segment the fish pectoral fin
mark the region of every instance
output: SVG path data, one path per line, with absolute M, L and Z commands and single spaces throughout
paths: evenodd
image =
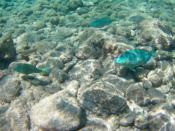
M 145 63 L 147 64 L 151 64 L 154 60 L 155 59 L 151 58 Z
M 39 71 L 40 69 L 40 74 L 45 75 L 43 76 L 48 76 L 50 74 L 51 70 L 49 67 L 45 67 L 47 68 L 40 68 Z
M 136 68 L 134 67 L 127 67 L 128 69 L 135 73 L 136 72 Z

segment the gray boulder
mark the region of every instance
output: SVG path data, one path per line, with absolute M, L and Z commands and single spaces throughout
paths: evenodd
M 82 59 L 86 59 L 90 57 L 94 57 L 94 58 L 98 57 L 98 54 L 96 50 L 93 46 L 85 44 L 83 44 L 79 46 L 76 54 L 77 58 Z
M 16 51 L 13 41 L 12 36 L 10 34 L 7 34 L 3 35 L 0 39 L 0 68 L 4 68 L 6 66 L 11 62 L 14 60 L 15 60 L 16 56 Z
M 27 108 L 25 105 L 25 103 L 18 99 L 18 100 L 13 101 L 13 104 L 12 102 L 8 110 L 7 111 L 5 116 L 6 116 L 7 123 L 5 124 L 9 125 L 8 130 L 12 130 L 19 131 L 19 130 L 24 131 L 28 131 L 30 127 L 30 121 L 28 113 Z
M 173 32 L 172 32 L 171 28 L 166 25 L 161 23 L 160 21 L 153 19 L 147 19 L 143 21 L 140 24 L 141 33 L 140 34 L 141 36 L 140 43 L 146 43 L 151 42 L 155 44 L 153 45 L 159 49 L 165 49 L 163 50 L 172 49 L 170 48 L 175 47 L 173 36 Z
M 92 58 L 98 58 L 102 56 L 103 50 L 102 48 L 105 42 L 105 37 L 104 37 L 102 32 L 99 32 L 95 30 L 87 29 L 89 30 L 85 30 L 79 37 L 79 42 L 81 43 L 78 47 L 76 55 L 77 58 L 81 59 L 85 60 L 83 59 Z
M 173 131 L 175 128 L 175 126 L 173 121 L 174 121 L 172 117 L 164 112 L 162 111 L 157 111 L 159 112 L 153 113 L 150 115 L 148 120 L 149 126 L 150 131 L 162 130 L 162 131 L 166 130 L 169 131 Z
M 15 99 L 18 95 L 21 87 L 20 88 L 20 83 L 18 80 L 17 81 L 15 77 L 16 77 L 15 75 L 8 75 L 4 77 L 3 77 L 1 81 L 0 82 L 1 87 L 0 90 L 0 100 L 6 102 L 10 102 L 10 101 Z
M 5 116 L 6 113 L 9 107 L 9 104 L 5 103 L 1 103 L 0 106 L 0 130 L 4 131 L 9 129 L 9 124 Z
M 35 104 L 32 108 L 30 116 L 31 118 L 32 128 L 35 129 L 33 128 L 48 130 L 57 130 L 64 131 L 73 130 L 77 130 L 80 126 L 83 121 L 82 118 L 82 111 L 80 107 L 78 102 L 75 97 L 76 95 L 77 89 L 78 87 L 76 86 L 72 87 L 68 86 L 68 90 L 67 88 L 64 90 L 49 96 L 44 98 L 40 102 Z
M 153 86 L 157 87 L 161 85 L 163 80 L 164 76 L 163 72 L 159 70 L 152 70 L 154 71 L 150 71 L 147 76 L 148 78 L 151 82 Z
M 95 84 L 90 85 L 90 87 L 87 86 L 83 87 L 80 88 L 78 94 L 78 98 L 83 108 L 89 111 L 98 115 L 102 115 L 119 114 L 123 112 L 123 111 L 127 111 L 125 110 L 129 108 L 128 107 L 124 98 L 123 97 L 123 93 L 119 90 L 118 90 L 114 87 L 109 85 L 107 86 L 102 82 L 104 81 L 100 81 L 98 82 L 93 83 Z
M 162 102 L 165 102 L 165 95 L 160 92 L 160 91 L 153 88 L 145 89 L 143 88 L 143 84 L 141 83 L 134 83 L 136 84 L 131 84 L 128 88 L 126 92 L 126 97 L 128 100 L 132 100 L 138 104 L 138 105 L 143 106 L 148 106 L 148 105 L 150 106 L 151 104 L 155 105 L 153 104 L 158 104 Z
M 94 80 L 98 79 L 101 76 L 102 72 L 102 66 L 100 62 L 98 60 L 94 59 L 89 59 L 85 61 L 79 61 L 72 69 L 71 71 L 70 69 L 69 75 L 70 79 L 75 80 L 79 80 L 81 83 L 82 84 L 84 85 L 90 83 Z
M 103 120 L 103 119 L 92 116 L 90 116 L 87 121 L 85 126 L 78 131 L 105 131 L 109 130 L 109 126 L 107 122 L 108 121 Z

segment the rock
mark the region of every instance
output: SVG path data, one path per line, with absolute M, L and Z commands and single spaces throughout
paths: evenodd
M 170 91 L 173 86 L 174 85 L 170 82 L 165 85 L 161 85 L 160 87 L 156 88 L 157 90 L 164 94 L 166 94 Z
M 5 103 L 2 103 L 1 101 L 0 106 L 0 130 L 5 131 L 5 130 L 9 130 L 10 125 L 9 124 L 9 123 L 5 116 L 7 111 L 9 107 L 9 104 Z
M 123 116 L 122 117 L 120 120 L 120 124 L 121 126 L 125 126 L 126 127 L 134 124 L 135 114 L 132 112 L 128 112 L 130 113 L 126 114 Z
M 53 32 L 51 32 L 51 35 L 49 39 L 52 41 L 54 40 L 54 42 L 56 42 L 65 41 L 65 40 L 73 35 L 74 35 L 74 34 L 76 30 L 71 28 L 61 27 L 55 29 L 57 30 Z M 66 47 L 67 45 L 66 46 L 64 42 L 63 44 L 58 44 L 58 47 Z M 61 20 L 61 17 L 60 18 Z
M 59 91 L 62 90 L 61 87 L 60 82 L 56 80 L 53 80 L 53 82 L 44 88 L 44 91 L 50 93 L 50 94 L 54 94 L 54 93 Z
M 0 92 L 0 99 L 1 101 L 10 102 L 15 99 L 15 97 L 19 95 L 20 87 L 21 89 L 20 84 L 21 83 L 17 80 L 15 75 L 8 75 L 4 77 L 0 82 L 1 87 L 0 90 L 1 94 Z
M 80 107 L 78 102 L 75 97 L 77 92 L 77 87 L 72 87 L 72 89 L 69 88 L 54 94 L 46 97 L 43 99 L 38 103 L 37 103 L 32 107 L 30 117 L 31 117 L 32 129 L 36 128 L 46 130 L 53 130 L 51 129 L 63 131 L 64 130 L 77 130 L 81 125 L 83 121 L 82 111 Z M 76 90 L 74 91 L 72 93 L 72 90 Z
M 166 69 L 164 71 L 163 83 L 165 84 L 173 80 L 174 74 L 173 65 L 172 67 L 169 63 L 169 65 L 167 65 Z
M 45 27 L 45 23 L 43 21 L 37 20 L 39 21 L 34 22 L 32 26 L 33 28 L 33 30 L 37 30 L 41 29 Z
M 170 131 L 175 129 L 175 126 L 173 121 L 174 121 L 172 117 L 170 116 L 165 112 L 161 110 L 157 110 L 159 111 L 153 112 L 149 115 L 148 123 L 149 121 L 149 127 L 150 131 L 161 130 L 168 130 Z
M 79 7 L 82 7 L 83 5 L 82 1 L 80 0 L 69 0 L 68 5 L 67 5 L 70 11 L 71 10 L 75 10 Z
M 7 103 L 1 103 L 0 106 L 0 113 L 2 117 L 2 114 L 6 113 L 6 112 L 8 109 L 10 105 Z
M 81 44 L 83 45 L 80 45 L 78 49 L 76 54 L 77 58 L 85 60 L 86 59 L 92 57 L 93 58 L 94 56 L 94 58 L 98 57 L 98 51 L 96 51 L 96 50 L 93 46 L 85 44 Z
M 145 18 L 143 16 L 139 15 L 136 15 L 129 17 L 129 20 L 133 22 L 138 24 L 138 23 L 142 22 Z
M 147 94 L 143 87 L 141 83 L 134 83 L 136 84 L 131 84 L 128 88 L 126 92 L 126 98 L 130 100 L 134 100 L 134 102 L 135 102 L 139 105 L 144 105 L 145 103 L 145 101 Z
M 98 60 L 94 59 L 90 59 L 83 61 L 79 61 L 69 72 L 69 74 L 68 74 L 71 80 L 78 80 L 82 83 L 80 84 L 86 84 L 93 81 L 94 80 L 98 79 L 101 76 L 102 72 L 102 66 Z
M 104 55 L 107 55 L 108 53 L 115 54 L 117 53 L 115 52 L 117 49 L 119 45 L 115 40 L 106 40 L 103 47 L 104 51 Z M 123 47 L 123 46 L 122 45 L 122 47 Z M 114 55 L 114 57 L 115 57 L 115 56 Z
M 67 73 L 76 65 L 78 60 L 77 59 L 75 56 L 72 60 L 72 61 L 69 62 L 65 64 L 65 66 L 63 70 L 63 71 Z
M 168 123 L 165 123 L 164 127 L 163 125 L 161 129 L 163 130 L 172 131 L 175 129 L 175 127 L 174 123 L 170 122 L 166 122 Z
M 130 127 L 125 127 L 121 126 L 115 131 L 137 131 L 139 129 L 134 129 Z
M 79 100 L 81 104 L 84 109 L 89 111 L 98 115 L 104 115 L 119 114 L 128 109 L 128 107 L 125 100 L 124 99 L 121 92 L 114 87 L 109 85 L 107 86 L 102 82 L 104 81 L 98 81 L 100 82 L 95 82 L 94 84 L 83 87 L 80 88 L 78 94 L 78 100 Z
M 31 108 L 31 104 L 32 106 L 33 104 L 38 102 L 40 100 L 46 96 L 48 96 L 50 92 L 47 90 L 47 87 L 39 86 L 32 85 L 31 83 L 24 81 L 21 82 L 22 89 L 20 93 L 20 94 L 19 98 L 22 99 L 25 104 Z
M 160 86 L 162 83 L 164 75 L 162 71 L 160 70 L 152 70 L 154 71 L 150 71 L 147 76 L 148 80 L 150 80 L 153 86 L 156 87 Z
M 106 38 L 105 39 L 105 34 L 103 32 L 95 30 L 96 29 L 87 29 L 84 31 L 78 36 L 79 42 L 83 44 L 84 43 L 90 46 L 92 46 L 96 48 L 100 48 L 100 50 L 103 46 L 105 42 Z
M 80 15 L 81 15 L 85 14 L 89 12 L 89 9 L 87 8 L 77 8 L 76 12 Z
M 98 2 L 98 0 L 82 0 L 84 6 L 92 6 Z
M 151 81 L 147 80 L 148 79 L 144 79 L 142 80 L 143 84 L 143 88 L 147 90 L 148 89 L 152 88 L 152 84 Z
M 9 63 L 15 60 L 16 56 L 16 51 L 13 41 L 11 34 L 7 34 L 3 35 L 0 39 L 0 61 L 1 59 L 0 64 L 0 69 L 1 67 L 3 68 L 7 66 L 8 66 Z
M 120 118 L 118 115 L 112 115 L 108 117 L 107 122 L 107 126 L 111 128 L 109 129 L 112 130 L 112 131 L 117 129 L 120 125 L 119 126 L 120 122 L 119 124 Z M 106 123 L 106 122 L 105 121 L 105 123 Z
M 37 51 L 37 53 L 41 55 L 45 55 L 47 52 L 48 54 L 48 50 L 52 50 L 56 47 L 56 43 L 54 43 L 43 41 L 38 41 L 34 43 L 33 42 L 32 49 L 36 51 Z
M 158 68 L 154 70 L 149 72 L 147 76 L 148 80 L 150 80 L 154 88 L 155 87 L 159 87 L 162 85 L 160 84 L 165 85 L 166 85 L 173 80 L 174 72 L 172 65 L 170 63 L 164 62 L 166 63 L 162 63 L 161 66 L 160 64 L 161 68 Z M 167 65 L 164 65 L 165 64 Z
M 28 131 L 30 127 L 30 121 L 28 113 L 24 103 L 19 100 L 15 100 L 10 106 L 6 113 L 6 120 L 8 121 L 8 125 L 9 125 L 8 129 L 13 130 L 19 130 Z
M 104 125 L 92 124 L 94 123 L 90 124 L 87 125 L 83 128 L 78 131 L 95 131 L 93 130 L 98 131 L 107 131 L 107 129 Z
M 86 119 L 88 119 L 86 123 L 85 127 L 81 128 L 80 131 L 95 131 L 93 130 L 98 131 L 105 131 L 109 130 L 109 126 L 107 122 L 104 120 L 95 116 L 90 116 Z
M 142 41 L 141 43 L 147 42 L 145 43 L 151 43 L 149 42 L 155 43 L 154 46 L 159 49 L 167 50 L 175 47 L 174 41 L 172 35 L 173 34 L 171 30 L 168 26 L 161 23 L 160 22 L 160 21 L 153 19 L 154 20 L 152 20 L 148 19 L 144 20 L 140 23 L 141 33 L 141 37 Z
M 45 43 L 47 47 L 48 45 L 48 44 L 40 40 L 42 39 L 40 38 L 44 37 L 40 35 L 42 34 L 43 36 L 43 33 L 39 34 L 38 32 L 38 34 L 34 31 L 30 31 L 32 32 L 26 32 L 20 35 L 15 39 L 16 47 L 17 52 L 21 52 L 19 51 L 25 48 L 23 47 L 26 46 L 26 43 L 28 47 L 31 47 L 36 45 L 37 47 L 38 45 L 42 47 L 42 45 L 43 47 Z M 52 46 L 52 45 L 53 44 L 49 45 Z M 39 43 L 34 43 L 37 42 Z
M 175 3 L 175 1 L 171 0 L 164 1 L 166 2 L 164 3 L 169 4 L 172 5 L 170 4 L 174 5 Z
M 122 78 L 117 76 L 118 75 L 110 74 L 104 74 L 102 78 L 101 77 L 102 81 L 103 79 L 104 85 L 108 86 L 112 86 L 117 90 L 122 91 L 120 92 L 125 93 L 127 88 L 128 88 L 130 84 L 134 83 L 134 81 Z
M 143 84 L 141 83 L 137 83 L 135 84 L 131 84 L 128 88 L 126 92 L 126 95 L 127 99 L 132 100 L 138 104 L 138 105 L 143 106 L 151 106 L 152 104 L 155 105 L 153 104 L 158 104 L 162 102 L 165 102 L 165 98 L 164 94 L 163 94 L 159 91 L 153 88 L 145 89 L 143 88 Z
M 106 35 L 102 33 L 104 32 L 99 32 L 95 30 L 94 31 L 91 35 L 86 41 L 87 44 L 91 45 L 95 48 L 98 49 L 102 49 L 103 46 L 105 42 L 105 38 L 106 39 L 104 35 Z
M 65 88 L 69 91 L 75 93 L 76 93 L 78 88 L 80 87 L 80 83 L 76 80 L 72 80 L 72 81 L 65 82 L 61 87 L 62 89 L 66 89 Z
M 0 70 L 0 81 L 5 75 L 6 74 L 2 71 L 4 70 Z
M 163 103 L 166 101 L 166 98 L 164 94 L 158 90 L 154 88 L 151 88 L 147 90 L 147 94 L 149 95 L 148 101 L 150 101 L 150 103 L 148 102 L 147 104 L 154 104 L 152 105 Z
M 169 101 L 168 102 L 161 105 L 161 108 L 165 111 L 166 111 L 170 113 L 174 113 L 174 105 L 172 103 L 168 103 Z
M 67 78 L 68 80 L 68 76 L 67 73 L 60 69 L 56 68 L 54 68 L 54 70 L 53 68 L 50 76 L 56 80 L 57 81 L 58 79 L 58 82 L 63 83 Z
M 148 129 L 148 123 L 149 125 L 148 121 L 149 122 L 147 117 L 143 115 L 138 115 L 135 120 L 134 123 L 135 127 L 141 129 Z
M 95 59 L 100 57 L 102 54 L 103 49 L 102 51 L 103 44 L 105 43 L 104 37 L 101 32 L 98 32 L 94 30 L 94 33 L 93 30 L 85 30 L 79 37 L 79 41 L 83 43 L 80 45 L 79 46 L 77 50 L 76 56 L 80 59 L 95 58 Z
M 58 59 L 64 63 L 70 62 L 73 58 L 74 54 L 74 50 L 71 46 L 70 44 L 70 46 L 66 46 L 61 44 L 60 45 L 58 44 L 57 48 L 56 46 L 56 50 L 54 56 L 54 57 L 58 57 Z

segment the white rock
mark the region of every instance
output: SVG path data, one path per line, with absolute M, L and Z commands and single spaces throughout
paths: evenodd
M 31 113 L 31 117 L 32 127 L 33 129 L 37 127 L 39 129 L 53 130 L 52 129 L 63 131 L 72 130 L 77 130 L 80 125 L 81 119 L 80 121 L 81 113 L 81 109 L 79 106 L 78 101 L 72 96 L 76 94 L 75 93 L 71 94 L 69 92 L 67 89 L 64 90 L 49 96 L 43 99 L 38 103 L 32 107 Z M 78 88 L 75 86 L 71 88 Z M 75 89 L 70 89 L 73 90 Z

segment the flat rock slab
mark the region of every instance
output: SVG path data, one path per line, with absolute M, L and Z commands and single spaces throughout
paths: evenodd
M 32 127 L 35 128 L 47 130 L 57 130 L 61 131 L 76 130 L 80 127 L 81 123 L 83 120 L 81 119 L 82 111 L 80 107 L 79 106 L 78 102 L 74 96 L 76 94 L 72 94 L 67 91 L 69 90 L 64 90 L 59 92 L 44 98 L 38 103 L 33 106 L 31 112 L 31 119 Z
M 89 110 L 89 111 L 99 115 L 103 115 L 118 114 L 122 112 L 128 108 L 128 107 L 125 100 L 122 95 L 122 92 L 121 92 L 115 88 L 110 86 L 105 86 L 103 82 L 100 81 L 93 84 L 89 87 L 88 86 L 84 88 L 83 87 L 79 90 L 78 97 L 79 100 L 82 105 L 83 108 Z

